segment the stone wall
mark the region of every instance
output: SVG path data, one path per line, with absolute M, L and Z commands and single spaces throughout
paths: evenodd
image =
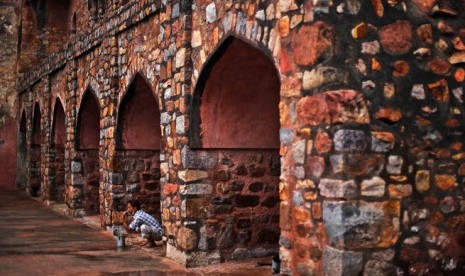
M 299 275 L 423 275 L 427 273 L 459 273 L 465 269 L 463 175 L 463 114 L 464 50 L 464 1 L 386 1 L 378 0 L 292 1 L 159 1 L 130 1 L 125 6 L 111 5 L 92 22 L 90 12 L 83 10 L 78 20 L 79 30 L 69 46 L 47 57 L 40 66 L 20 78 L 20 109 L 27 112 L 27 145 L 31 143 L 32 111 L 36 101 L 41 102 L 42 120 L 41 171 L 47 171 L 51 161 L 46 157 L 50 122 L 51 92 L 55 82 L 50 76 L 58 71 L 66 82 L 64 94 L 67 134 L 65 152 L 66 198 L 71 215 L 84 215 L 88 198 L 99 203 L 103 226 L 110 226 L 117 222 L 127 200 L 134 196 L 150 203 L 144 206 L 157 215 L 157 207 L 168 237 L 167 256 L 187 266 L 272 254 L 279 248 L 282 274 Z M 212 76 L 208 70 L 230 39 L 238 39 L 266 56 L 278 70 L 280 81 L 280 161 L 275 151 L 229 148 L 202 149 L 202 132 L 191 131 L 202 126 L 193 113 L 202 105 L 201 97 L 196 97 L 197 86 Z M 117 151 L 115 139 L 118 114 L 123 97 L 137 73 L 146 80 L 159 103 L 161 135 L 160 152 Z M 93 150 L 91 160 L 77 149 L 76 125 L 83 94 L 90 89 L 98 101 L 100 124 L 99 150 Z M 84 8 L 72 0 L 71 9 L 77 11 Z M 160 208 L 157 204 L 157 182 L 160 181 Z M 92 178 L 83 177 L 83 172 L 91 172 Z M 84 183 L 93 182 L 91 190 Z M 36 160 L 31 153 L 27 159 Z
M 204 254 L 204 258 L 192 259 L 188 261 L 188 266 L 196 266 L 218 261 L 246 259 L 254 257 L 269 256 L 278 253 L 279 227 L 279 194 L 278 189 L 280 169 L 279 154 L 277 150 L 249 149 L 236 150 L 228 149 L 219 150 L 195 150 L 186 155 L 184 162 L 186 170 L 179 171 L 178 175 L 182 182 L 178 190 L 171 184 L 165 185 L 165 193 L 170 194 L 178 192 L 181 198 L 181 217 L 190 222 L 186 228 L 180 230 L 184 235 L 177 235 L 177 242 L 185 251 L 194 251 L 193 255 Z M 173 214 L 164 210 L 163 215 L 166 220 Z M 168 197 L 163 201 L 163 206 L 167 206 L 170 200 L 175 200 Z
M 2 172 L 0 175 L 0 186 L 14 186 L 15 179 L 16 153 L 16 146 L 17 120 L 13 109 L 16 102 L 16 70 L 17 56 L 18 34 L 18 28 L 20 19 L 19 8 L 16 1 L 4 0 L 0 2 L 0 43 L 2 46 L 0 50 L 0 143 L 0 159 L 5 160 L 3 166 Z
M 117 200 L 114 198 L 112 209 L 120 211 L 125 211 L 127 207 L 127 202 L 132 199 L 136 199 L 141 203 L 142 209 L 154 216 L 159 221 L 161 221 L 161 209 L 160 204 L 161 200 L 160 187 L 160 163 L 159 159 L 160 151 L 144 150 L 117 150 L 115 153 L 115 173 L 121 174 L 121 180 L 120 189 L 122 189 L 125 195 Z M 115 193 L 118 188 L 114 188 Z M 117 219 L 115 223 L 120 223 Z
M 280 61 L 282 78 L 281 125 L 281 142 L 283 146 L 283 174 L 284 184 L 281 196 L 281 216 L 285 218 L 282 225 L 281 252 L 282 271 L 292 271 L 302 274 L 311 274 L 320 271 L 327 275 L 402 275 L 421 275 L 427 273 L 458 273 L 464 269 L 463 241 L 463 196 L 461 168 L 463 145 L 463 65 L 462 54 L 464 1 L 324 1 L 305 1 L 301 5 L 294 1 L 281 1 L 281 17 L 278 26 L 281 39 Z

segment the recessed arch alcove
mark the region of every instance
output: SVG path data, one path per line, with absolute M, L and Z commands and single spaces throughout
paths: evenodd
M 17 145 L 18 149 L 17 158 L 17 176 L 16 181 L 17 187 L 22 188 L 26 187 L 27 179 L 27 123 L 26 112 L 23 110 L 21 114 L 20 121 L 18 136 L 18 141 Z
M 278 240 L 280 235 L 279 222 L 279 195 L 278 190 L 280 170 L 279 141 L 279 117 L 280 83 L 279 75 L 268 49 L 258 47 L 238 37 L 229 36 L 218 47 L 204 66 L 199 76 L 195 89 L 191 108 L 190 129 L 190 154 L 199 156 L 185 159 L 190 160 L 219 160 L 214 164 L 199 167 L 208 172 L 209 178 L 203 182 L 213 185 L 210 199 L 205 201 L 204 197 L 189 196 L 184 199 L 187 210 L 185 216 L 190 219 L 200 214 L 197 210 L 204 208 L 209 211 L 208 217 L 195 217 L 201 222 L 192 228 L 200 233 L 210 228 L 209 221 L 217 220 L 215 233 L 208 236 L 208 241 L 201 238 L 198 250 L 204 251 L 219 250 L 222 260 L 238 259 L 277 254 L 279 250 Z M 247 248 L 248 253 L 244 255 L 233 253 Z M 188 169 L 199 169 L 198 164 L 192 163 Z M 200 204 L 206 205 L 201 207 L 194 207 Z M 234 237 L 232 243 L 230 237 Z
M 161 140 L 160 119 L 160 112 L 157 99 L 150 83 L 145 76 L 136 72 L 121 98 L 118 110 L 116 136 L 116 147 L 114 163 L 115 170 L 123 175 L 123 183 L 126 192 L 127 198 L 137 198 L 141 203 L 143 208 L 150 213 L 157 219 L 161 220 L 160 203 L 161 196 L 160 189 L 160 144 Z M 126 208 L 126 200 L 114 201 L 113 206 L 120 211 Z
M 89 88 L 84 94 L 81 103 L 79 107 L 79 112 L 77 124 L 78 129 L 77 131 L 78 137 L 77 144 L 77 148 L 82 150 L 93 149 L 98 149 L 99 144 L 100 130 L 100 117 L 99 104 L 97 99 Z
M 99 102 L 93 91 L 89 88 L 85 92 L 80 103 L 79 108 L 77 122 L 77 133 L 76 148 L 78 149 L 75 160 L 72 162 L 81 162 L 82 171 L 80 171 L 84 180 L 84 196 L 83 203 L 86 214 L 91 215 L 98 214 L 100 211 L 99 198 L 99 152 L 100 126 L 100 113 Z
M 46 45 L 47 49 L 47 53 L 50 54 L 59 50 L 64 46 L 67 41 L 68 37 L 68 26 L 71 19 L 70 8 L 71 4 L 71 0 L 45 0 L 46 32 L 45 31 L 46 37 L 48 43 Z
M 40 146 L 41 142 L 41 116 L 40 107 L 38 103 L 36 103 L 34 107 L 33 119 L 32 132 L 32 146 Z
M 278 72 L 268 56 L 258 49 L 237 38 L 229 36 L 220 46 L 203 69 L 198 81 L 194 96 L 192 112 L 193 127 L 191 129 L 191 147 L 198 148 L 279 148 L 279 96 L 280 84 Z
M 121 149 L 152 150 L 159 150 L 161 133 L 160 128 L 160 113 L 156 99 L 149 84 L 143 76 L 137 73 L 134 77 L 127 91 L 121 101 L 118 114 L 117 144 L 117 147 Z
M 40 106 L 37 101 L 34 106 L 32 120 L 32 137 L 30 151 L 30 163 L 29 161 L 30 178 L 28 187 L 29 191 L 32 196 L 38 196 L 40 192 L 41 188 L 41 139 L 41 113 Z
M 58 202 L 63 202 L 65 193 L 65 168 L 64 164 L 65 152 L 66 132 L 65 119 L 65 114 L 63 106 L 61 100 L 57 97 L 55 100 L 55 104 L 53 110 L 51 144 L 51 149 L 50 151 L 52 163 L 51 167 L 53 168 L 51 176 L 52 187 L 51 188 L 51 195 L 52 199 Z

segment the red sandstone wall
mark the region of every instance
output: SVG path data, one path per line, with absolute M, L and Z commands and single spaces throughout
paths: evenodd
M 78 154 L 82 159 L 82 175 L 84 184 L 83 205 L 87 215 L 91 215 L 100 214 L 99 184 L 99 161 L 98 152 L 97 148 L 92 150 L 87 150 L 79 151 Z
M 2 127 L 0 127 L 0 158 L 2 164 L 0 174 L 0 186 L 5 187 L 15 187 L 16 167 L 16 144 L 18 124 L 17 124 L 16 120 L 10 117 L 6 119 L 6 120 Z
M 0 186 L 15 187 L 16 152 L 18 121 L 15 113 L 14 106 L 17 103 L 16 98 L 16 79 L 17 75 L 16 72 L 19 22 L 20 20 L 19 14 L 20 9 L 17 1 L 5 0 L 1 0 L 0 3 L 0 62 L 0 159 L 2 163 L 0 171 Z
M 160 205 L 161 201 L 160 186 L 160 151 L 138 150 L 117 150 L 115 153 L 115 158 L 114 162 L 115 172 L 120 173 L 122 177 L 122 185 L 124 196 L 120 199 L 114 200 L 112 209 L 122 211 L 126 210 L 127 203 L 131 198 L 139 200 L 142 205 L 142 209 L 153 215 L 157 220 L 161 221 L 161 210 Z M 117 218 L 114 223 L 121 223 Z

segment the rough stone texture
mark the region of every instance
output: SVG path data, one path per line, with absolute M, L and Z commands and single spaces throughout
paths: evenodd
M 297 105 L 297 113 L 299 120 L 302 125 L 309 125 L 313 126 L 323 124 L 328 124 L 347 123 L 351 122 L 368 124 L 370 121 L 364 100 L 360 93 L 352 90 L 343 90 L 339 91 L 334 91 L 326 92 L 322 94 L 318 94 L 314 96 L 302 98 Z
M 371 179 L 363 180 L 361 184 L 361 196 L 377 197 L 381 197 L 384 195 L 385 191 L 386 182 L 381 178 L 379 177 L 374 177 Z
M 398 238 L 400 210 L 400 203 L 397 201 L 391 201 L 370 203 L 361 201 L 359 202 L 352 201 L 345 202 L 325 201 L 323 207 L 323 218 L 328 239 L 330 245 L 337 248 L 344 249 L 377 248 L 388 247 L 394 244 Z
M 194 231 L 188 228 L 184 227 L 183 227 L 179 230 L 177 238 L 177 244 L 184 250 L 189 250 L 187 251 L 194 249 L 196 246 L 198 241 L 198 237 Z
M 311 25 L 302 27 L 292 39 L 292 49 L 295 63 L 299 65 L 312 65 L 321 57 L 329 59 L 333 53 L 333 28 L 323 22 L 319 21 Z
M 334 135 L 334 143 L 336 151 L 363 151 L 366 149 L 368 142 L 363 131 L 357 130 L 338 130 Z
M 382 27 L 379 32 L 380 38 L 380 42 L 382 46 L 383 50 L 391 54 L 403 54 L 410 50 L 412 46 L 412 30 L 411 23 L 407 21 L 397 21 L 396 23 L 390 24 Z
M 0 1 L 1 8 L 0 11 L 0 43 L 2 46 L 0 50 L 0 143 L 0 159 L 4 161 L 2 171 L 0 175 L 0 186 L 14 186 L 16 161 L 16 139 L 19 120 L 17 119 L 13 108 L 16 103 L 16 69 L 18 41 L 18 33 L 20 22 L 19 3 L 8 1 Z M 19 185 L 23 186 L 24 182 Z
M 332 198 L 342 198 L 351 199 L 357 196 L 357 188 L 353 180 L 346 181 L 330 179 L 321 179 L 318 186 L 320 190 L 321 195 Z
M 51 200 L 59 170 L 64 172 L 67 205 L 71 215 L 83 215 L 98 205 L 103 227 L 112 225 L 127 200 L 133 196 L 145 200 L 154 213 L 158 212 L 169 238 L 167 254 L 187 266 L 280 253 L 281 274 L 323 274 L 323 252 L 329 245 L 340 250 L 329 267 L 348 272 L 353 261 L 354 274 L 413 274 L 458 274 L 465 270 L 462 237 L 465 206 L 462 185 L 465 177 L 463 108 L 464 52 L 463 4 L 459 1 L 388 1 L 354 0 L 328 1 L 164 1 L 144 0 L 140 1 L 102 1 L 106 6 L 87 5 L 86 1 L 71 1 L 66 13 L 61 6 L 24 5 L 21 11 L 21 42 L 17 70 L 19 74 L 15 129 L 20 129 L 17 179 L 44 200 Z M 126 100 L 125 95 L 137 75 L 144 79 L 156 99 L 160 113 L 160 152 L 157 166 L 141 153 L 130 156 L 118 153 L 119 115 Z M 92 154 L 77 150 L 82 134 L 77 126 L 82 123 L 81 102 L 90 93 L 94 98 L 100 118 L 94 132 L 96 138 Z M 55 100 L 62 100 L 65 115 L 66 137 L 62 170 L 53 159 L 62 160 L 52 149 Z M 207 121 L 219 123 L 228 141 L 252 141 L 253 145 L 201 148 L 207 133 L 201 126 Z M 352 192 L 349 201 L 331 202 L 327 195 L 344 195 L 345 185 L 320 187 L 322 179 L 342 180 Z M 216 88 L 226 87 L 231 90 L 209 89 L 221 105 L 210 105 L 199 121 L 196 112 L 206 106 L 202 93 L 211 83 Z M 221 91 L 247 91 L 234 88 L 261 88 L 259 97 L 250 89 L 244 100 L 231 102 Z M 190 250 L 181 237 L 186 226 L 198 236 L 198 242 Z M 211 73 L 214 67 L 233 69 L 225 79 Z M 269 83 L 275 84 L 273 103 L 268 110 L 260 107 L 271 98 Z M 71 171 L 72 160 L 82 162 L 82 172 Z M 48 20 L 45 12 L 68 15 Z M 35 120 L 34 109 L 38 104 L 42 120 Z M 235 112 L 236 104 L 242 102 L 251 105 Z M 275 125 L 271 132 L 261 132 L 268 124 Z M 197 176 L 191 178 L 186 171 L 197 171 Z M 354 250 L 364 258 L 352 258 Z M 248 118 L 239 124 L 237 118 Z M 72 16 L 77 13 L 75 27 Z
M 326 245 L 323 252 L 323 262 L 322 260 L 323 268 L 323 275 L 341 275 L 358 275 L 363 269 L 363 253 L 358 252 L 339 250 Z

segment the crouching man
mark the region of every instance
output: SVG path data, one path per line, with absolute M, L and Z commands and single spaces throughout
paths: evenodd
M 145 239 L 144 243 L 140 246 L 149 247 L 155 247 L 155 241 L 159 241 L 162 240 L 163 231 L 158 221 L 152 216 L 145 212 L 140 209 L 140 202 L 136 200 L 131 200 L 127 205 L 127 210 L 123 214 L 123 225 L 127 232 L 132 231 L 130 230 L 140 232 L 142 237 Z M 132 214 L 133 218 L 132 222 L 128 226 L 127 222 L 127 218 L 126 218 L 128 214 Z

